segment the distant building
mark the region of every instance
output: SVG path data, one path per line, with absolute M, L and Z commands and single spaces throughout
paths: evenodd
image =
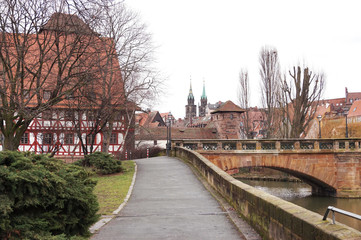
M 203 92 L 201 98 L 201 102 L 199 108 L 199 117 L 202 117 L 206 116 L 207 99 L 207 97 L 205 91 L 205 84 L 203 81 Z
M 210 115 L 212 111 L 213 111 L 220 107 L 223 103 L 222 101 L 219 101 L 214 104 L 208 103 L 206 109 L 206 115 Z
M 212 116 L 211 121 L 217 129 L 219 139 L 240 139 L 241 135 L 240 124 L 242 120 L 240 115 L 245 112 L 245 110 L 236 105 L 232 101 L 228 101 L 223 104 L 217 109 L 211 113 Z
M 187 100 L 188 104 L 185 106 L 186 110 L 186 115 L 185 120 L 190 122 L 191 123 L 192 123 L 192 119 L 196 117 L 196 105 L 194 103 L 194 96 L 192 90 L 192 86 L 190 82 L 190 87 L 188 96 Z
M 348 123 L 352 123 L 361 122 L 361 100 L 355 100 L 357 101 L 353 101 L 353 103 L 350 108 L 348 114 Z

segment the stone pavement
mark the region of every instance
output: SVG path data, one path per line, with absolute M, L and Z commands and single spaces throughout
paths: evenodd
M 165 157 L 152 158 L 136 160 L 138 167 L 138 173 L 132 195 L 127 204 L 117 216 L 93 235 L 92 239 L 160 239 L 242 239 L 242 235 L 228 218 L 227 212 L 223 211 L 219 204 L 205 188 L 187 165 L 178 159 Z

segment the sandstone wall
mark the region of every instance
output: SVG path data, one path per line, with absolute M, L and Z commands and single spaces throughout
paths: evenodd
M 237 211 L 261 234 L 264 239 L 318 239 L 322 240 L 343 239 L 361 239 L 361 232 L 340 223 L 333 225 L 330 220 L 323 221 L 322 216 L 318 214 L 281 199 L 258 190 L 235 179 L 217 167 L 200 154 L 180 147 L 174 147 L 174 155 L 190 162 L 224 198 L 228 200 Z

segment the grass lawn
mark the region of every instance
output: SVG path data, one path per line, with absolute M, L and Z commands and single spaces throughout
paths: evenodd
M 122 165 L 125 170 L 123 173 L 114 174 L 102 176 L 97 176 L 93 179 L 97 180 L 97 184 L 94 190 L 94 192 L 97 196 L 99 204 L 100 209 L 99 209 L 98 213 L 102 215 L 112 214 L 113 211 L 116 210 L 123 201 L 127 194 L 132 181 L 133 176 L 135 167 L 135 163 L 132 161 L 122 161 Z

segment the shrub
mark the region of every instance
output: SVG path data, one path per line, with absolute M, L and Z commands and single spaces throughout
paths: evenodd
M 102 152 L 95 152 L 93 153 L 85 156 L 83 160 L 81 160 L 81 164 L 85 167 L 89 167 L 93 168 L 96 173 L 104 175 L 109 174 L 115 173 L 123 171 L 123 169 L 121 165 L 121 161 L 114 159 L 114 157 L 110 154 Z
M 88 228 L 100 218 L 96 213 L 98 209 L 97 197 L 92 193 L 96 182 L 89 178 L 89 173 L 82 168 L 71 164 L 66 164 L 59 160 L 51 158 L 45 155 L 37 155 L 26 153 L 6 151 L 0 152 L 0 239 L 57 239 L 50 236 L 60 235 L 68 237 L 77 235 L 88 236 L 89 234 Z

